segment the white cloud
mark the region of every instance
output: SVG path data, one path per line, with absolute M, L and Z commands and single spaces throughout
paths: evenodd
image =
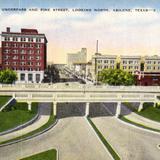
M 137 54 L 143 51 L 149 54 L 153 54 L 152 51 L 160 52 L 159 38 L 160 36 L 160 17 L 159 13 L 155 12 L 148 12 L 150 13 L 142 12 L 139 13 L 137 12 L 128 13 L 124 12 L 119 13 L 113 12 L 103 12 L 92 15 L 92 13 L 78 12 L 55 12 L 51 11 L 49 12 L 27 12 L 20 14 L 14 14 L 6 15 L 0 14 L 0 30 L 4 31 L 7 26 L 10 26 L 12 31 L 18 31 L 22 28 L 37 28 L 40 32 L 45 33 L 49 42 L 48 47 L 49 55 L 49 59 L 60 62 L 60 60 L 64 61 L 66 53 L 69 52 L 78 50 L 82 47 L 87 47 L 90 53 L 89 54 L 93 54 L 96 39 L 99 39 L 100 43 L 100 50 L 106 53 L 109 52 L 115 52 L 118 54 L 121 52 L 125 53 L 132 52 Z

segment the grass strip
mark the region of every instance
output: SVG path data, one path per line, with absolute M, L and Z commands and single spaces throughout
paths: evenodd
M 153 107 L 153 103 L 144 103 L 143 105 L 143 109 L 139 112 L 132 106 L 133 105 L 129 103 L 125 103 L 126 107 L 127 107 L 137 114 L 148 119 L 155 121 L 160 122 L 160 108 L 159 106 L 155 107 Z
M 14 128 L 27 122 L 33 118 L 37 113 L 38 107 L 38 103 L 33 103 L 32 110 L 30 111 L 28 111 L 28 107 L 27 103 L 15 103 L 14 105 L 10 105 L 6 106 L 6 108 L 1 112 L 0 113 L 0 132 L 1 132 Z
M 128 119 L 123 116 L 121 116 L 118 118 L 126 122 L 134 125 L 138 127 L 139 127 L 150 130 L 158 132 L 160 132 L 160 130 L 152 128 L 145 126 L 142 124 L 137 123 L 132 121 Z
M 57 156 L 57 151 L 54 149 L 52 149 L 50 150 L 36 154 L 29 157 L 27 157 L 19 160 L 56 160 Z
M 107 141 L 98 129 L 89 117 L 87 117 L 88 120 L 91 125 L 101 140 L 107 149 L 115 160 L 120 160 L 120 158 L 118 154 L 116 153 L 112 147 Z
M 42 126 L 39 128 L 33 131 L 18 137 L 5 141 L 0 143 L 1 144 L 3 144 L 18 140 L 22 140 L 23 139 L 34 135 L 38 133 L 43 131 L 44 130 L 48 128 L 54 123 L 56 118 L 55 117 L 53 114 L 52 110 L 54 109 L 51 109 L 50 117 L 47 123 Z
M 0 108 L 5 104 L 11 99 L 11 96 L 0 96 Z

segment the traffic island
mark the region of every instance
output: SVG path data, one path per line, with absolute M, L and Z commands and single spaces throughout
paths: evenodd
M 107 141 L 102 134 L 95 125 L 92 121 L 90 117 L 87 117 L 87 119 L 90 124 L 93 128 L 96 133 L 106 148 L 109 152 L 113 158 L 115 160 L 120 160 L 120 157 L 119 156 L 113 148 Z
M 19 160 L 57 160 L 57 151 L 54 149 L 52 149 L 50 150 L 36 154 L 29 157 L 27 157 Z

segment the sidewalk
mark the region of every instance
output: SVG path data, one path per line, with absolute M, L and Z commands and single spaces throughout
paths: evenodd
M 130 114 L 123 116 L 129 120 L 134 122 L 145 126 L 148 127 L 155 129 L 159 129 L 160 131 L 160 123 L 146 118 L 137 114 L 133 112 L 130 112 Z M 121 107 L 125 108 L 127 107 L 123 105 Z
M 40 111 L 39 119 L 32 124 L 22 129 L 8 134 L 1 136 L 0 137 L 0 142 L 6 141 L 20 136 L 28 133 L 39 128 L 45 124 L 49 120 L 51 109 L 50 104 L 46 103 L 40 103 L 39 106 L 39 113 Z

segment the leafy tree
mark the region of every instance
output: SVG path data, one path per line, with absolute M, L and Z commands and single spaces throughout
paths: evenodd
M 10 69 L 8 69 L 0 71 L 0 83 L 11 84 L 15 81 L 17 80 L 17 76 L 16 72 Z
M 53 65 L 48 65 L 45 71 L 45 75 L 48 77 L 45 77 L 44 82 L 58 82 L 60 80 L 59 71 L 55 66 L 56 65 L 51 64 Z
M 131 73 L 124 71 L 120 69 L 105 69 L 101 71 L 98 76 L 99 80 L 103 83 L 111 85 L 126 85 L 126 86 L 130 85 L 134 85 L 135 83 L 135 79 L 134 75 L 131 74 Z

